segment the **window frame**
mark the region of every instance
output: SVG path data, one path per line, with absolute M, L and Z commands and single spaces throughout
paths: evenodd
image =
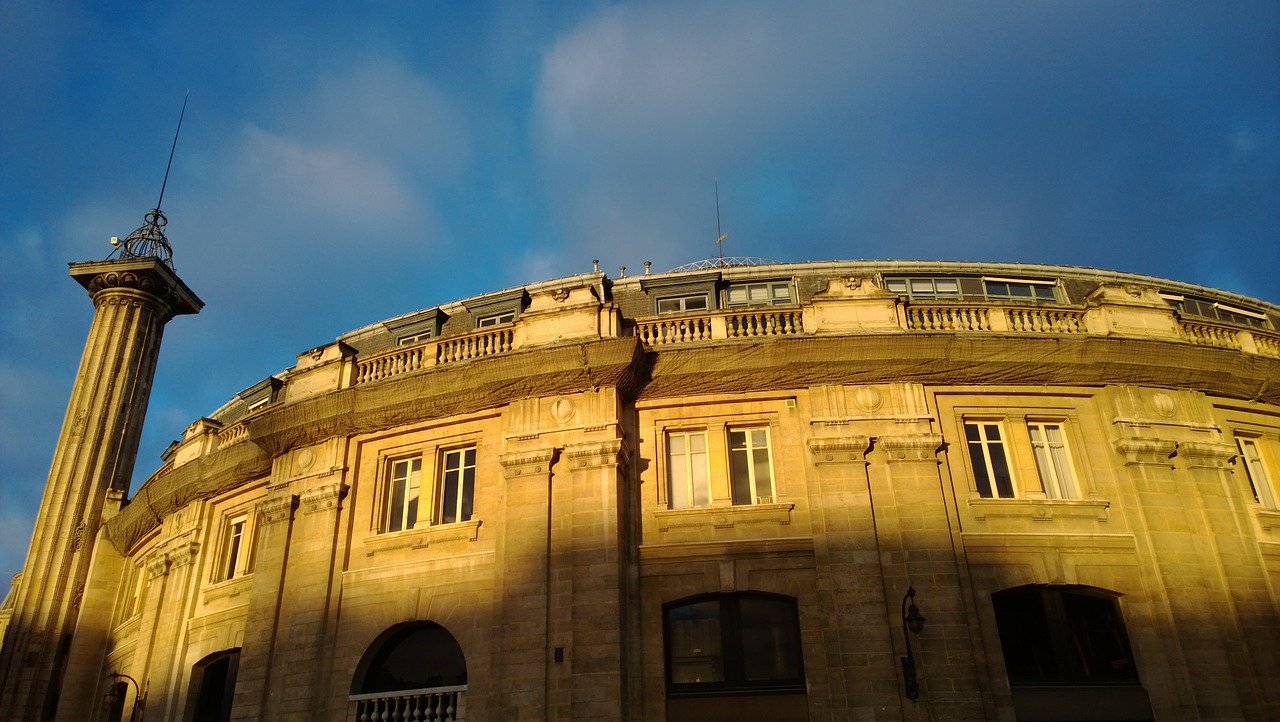
M 964 436 L 966 452 L 969 462 L 969 468 L 976 490 L 980 497 L 988 499 L 1019 499 L 1019 487 L 1011 460 L 1009 443 L 1010 439 L 1003 419 L 966 418 L 962 420 L 961 429 Z M 1001 493 L 1000 484 L 993 459 L 989 452 L 990 448 L 995 444 L 999 445 L 1008 487 L 1008 494 Z M 982 450 L 983 473 L 980 478 L 978 464 L 973 451 L 976 442 Z M 993 441 L 987 437 L 987 429 L 993 426 L 998 430 L 999 438 Z M 970 439 L 969 428 L 978 430 L 979 440 Z M 985 484 L 987 494 L 983 493 Z
M 713 505 L 710 459 L 710 440 L 707 428 L 673 428 L 663 430 L 667 502 L 668 509 L 688 509 L 707 508 Z M 688 504 L 677 505 L 676 484 L 676 464 L 673 455 L 672 437 L 686 438 L 685 450 L 680 452 L 684 461 L 681 465 L 684 493 L 679 499 L 688 499 Z M 700 437 L 702 441 L 701 451 L 694 450 L 688 441 L 695 437 Z M 703 505 L 698 503 L 698 485 L 702 487 L 706 501 Z M 702 469 L 702 478 L 697 478 L 695 464 Z M 699 453 L 702 458 L 700 466 L 693 459 Z
M 224 514 L 221 522 L 217 550 L 216 565 L 213 570 L 211 581 L 216 583 L 229 581 L 247 576 L 253 573 L 255 550 L 253 515 L 246 508 Z
M 1235 432 L 1235 438 L 1239 455 L 1246 479 L 1250 485 L 1255 501 L 1261 508 L 1274 511 L 1280 509 L 1280 501 L 1277 497 L 1277 491 L 1267 463 L 1263 456 L 1263 448 L 1258 442 L 1263 441 L 1264 437 Z M 1252 449 L 1252 457 L 1247 449 Z
M 773 463 L 772 444 L 772 433 L 768 424 L 734 424 L 725 427 L 725 441 L 728 458 L 728 471 L 730 494 L 733 505 L 738 506 L 775 503 L 778 495 Z M 759 493 L 759 462 L 753 458 L 755 452 L 763 448 L 764 454 L 764 468 L 770 493 L 763 496 Z M 736 452 L 742 452 L 744 459 L 743 469 L 747 475 L 746 483 L 749 496 L 746 501 L 741 501 L 739 495 L 740 475 L 739 467 L 735 462 Z M 765 434 L 763 447 L 754 446 L 753 434 L 757 432 Z M 742 434 L 744 446 L 740 449 L 734 446 L 734 434 Z
M 711 305 L 710 294 L 706 292 L 694 293 L 657 297 L 654 302 L 656 312 L 660 315 L 696 312 L 704 312 L 712 310 Z M 664 303 L 676 301 L 679 308 L 669 309 L 663 309 Z M 690 308 L 688 304 L 689 300 L 699 300 L 703 306 Z
M 748 694 L 803 694 L 807 692 L 804 662 L 804 643 L 797 598 L 764 592 L 738 592 L 702 594 L 673 601 L 663 605 L 663 649 L 664 679 L 667 697 L 703 697 Z M 673 674 L 675 670 L 675 627 L 673 613 L 707 603 L 715 603 L 719 609 L 716 619 L 720 679 L 710 681 L 676 682 Z M 778 605 L 777 611 L 784 611 L 777 625 L 748 628 L 743 621 L 743 602 L 766 602 Z M 758 664 L 761 657 L 770 656 L 776 661 L 784 654 L 787 658 L 781 665 L 795 668 L 794 676 L 777 676 L 767 679 L 753 678 L 750 669 Z M 749 658 L 749 633 L 766 630 L 774 632 L 772 639 L 782 641 L 767 655 L 758 649 L 753 659 Z
M 1057 280 L 999 277 L 982 277 L 984 296 L 989 300 L 1042 303 L 1058 303 Z M 1028 289 L 1028 294 L 1024 296 L 1012 292 L 1015 287 Z M 993 292 L 993 286 L 1005 285 L 1006 293 Z M 1042 290 L 1048 293 L 1041 294 Z
M 470 444 L 442 449 L 438 452 L 437 468 L 436 497 L 434 508 L 433 524 L 439 525 L 466 522 L 474 518 L 474 494 L 478 456 L 478 444 Z M 449 488 L 452 483 L 456 485 L 452 493 L 451 515 L 446 514 L 446 506 L 451 504 Z M 450 466 L 450 458 L 456 456 L 459 462 L 455 468 Z M 450 473 L 457 473 L 456 480 L 450 481 Z M 471 453 L 468 464 L 467 453 Z
M 1031 446 L 1031 450 L 1042 490 L 1047 498 L 1063 500 L 1080 499 L 1082 495 L 1068 438 L 1067 424 L 1063 420 L 1027 418 L 1025 422 Z M 1045 432 L 1049 427 L 1056 428 L 1061 441 L 1053 442 Z M 1037 441 L 1032 429 L 1039 429 L 1043 435 L 1043 441 Z M 1038 445 L 1042 445 L 1046 450 L 1044 463 L 1038 450 Z M 1053 453 L 1054 442 L 1062 450 L 1060 455 Z
M 795 292 L 793 279 L 784 280 L 752 281 L 735 282 L 728 284 L 723 293 L 723 308 L 740 308 L 760 306 L 786 306 L 795 305 Z M 766 299 L 759 301 L 753 300 L 751 296 L 752 289 L 764 288 Z M 746 296 L 745 300 L 735 301 L 733 297 L 736 291 L 743 291 Z M 780 289 L 785 289 L 785 297 L 779 297 L 776 292 Z
M 422 477 L 423 455 L 417 454 L 393 457 L 389 458 L 385 466 L 384 498 L 382 508 L 380 531 L 384 533 L 393 533 L 412 530 L 417 527 L 422 505 Z M 405 470 L 405 476 L 397 476 L 397 470 L 403 463 Z M 397 483 L 403 482 L 403 496 Z M 417 469 L 412 468 L 416 462 Z M 399 514 L 395 513 L 398 506 Z

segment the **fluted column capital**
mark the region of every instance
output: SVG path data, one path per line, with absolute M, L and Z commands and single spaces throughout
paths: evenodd
M 167 310 L 166 317 L 198 313 L 204 304 L 172 270 L 155 258 L 130 259 L 69 263 L 71 276 L 89 292 L 96 305 L 101 305 L 113 297 L 121 295 L 152 298 Z

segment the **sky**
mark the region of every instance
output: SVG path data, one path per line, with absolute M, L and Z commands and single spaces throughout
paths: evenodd
M 598 2 L 223 2 L 0 0 L 0 446 L 0 575 L 19 572 L 93 309 L 85 291 L 67 276 L 67 262 L 104 259 L 156 203 L 185 93 L 191 93 L 163 201 L 177 272 L 207 305 L 199 315 L 178 317 L 167 326 L 135 478 L 135 489 L 187 425 L 269 375 L 293 365 L 296 355 L 371 322 L 489 291 L 589 271 L 595 258 L 607 274 L 660 271 L 716 255 L 716 186 L 726 254 L 779 260 L 931 259 L 1071 264 L 1142 273 L 1280 300 L 1280 2 L 947 0 Z

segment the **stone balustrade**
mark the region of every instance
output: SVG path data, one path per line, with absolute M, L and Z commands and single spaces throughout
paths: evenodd
M 355 719 L 359 722 L 450 722 L 464 720 L 465 685 L 352 695 L 348 699 L 355 703 Z
M 1040 305 L 1028 306 L 965 302 L 941 302 L 916 303 L 888 300 L 890 328 L 869 329 L 876 331 L 1048 334 L 1125 334 L 1124 329 L 1110 328 L 1089 308 Z M 857 333 L 859 328 L 844 326 L 829 328 L 821 320 L 833 316 L 806 314 L 807 307 L 753 308 L 635 319 L 633 332 L 644 344 L 654 348 L 691 343 L 818 333 Z M 487 329 L 456 337 L 429 340 L 414 346 L 399 348 L 357 361 L 355 384 L 370 383 L 437 365 L 508 353 L 522 347 L 519 322 L 513 327 Z M 1168 331 L 1170 340 L 1242 351 L 1280 358 L 1280 334 L 1254 329 L 1207 322 L 1173 319 L 1173 311 L 1156 311 L 1177 329 Z M 895 302 L 899 308 L 896 325 L 892 320 Z

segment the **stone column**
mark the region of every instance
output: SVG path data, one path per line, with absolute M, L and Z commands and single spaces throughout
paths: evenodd
M 108 489 L 127 489 L 131 478 L 164 326 L 175 315 L 197 313 L 203 304 L 167 266 L 153 258 L 71 264 L 71 275 L 89 291 L 96 309 L 47 480 L 11 622 L 0 652 L 0 695 L 8 720 L 52 719 L 58 702 L 70 639 L 74 629 Z

